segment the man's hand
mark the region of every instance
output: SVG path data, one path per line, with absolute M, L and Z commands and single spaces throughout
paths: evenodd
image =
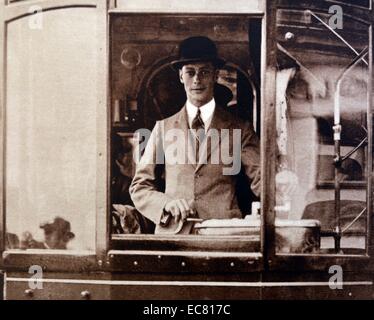
M 173 200 L 168 202 L 165 206 L 165 209 L 164 207 L 165 212 L 170 213 L 174 218 L 176 222 L 179 222 L 180 220 L 185 221 L 188 216 L 192 216 L 196 214 L 195 206 L 193 200 L 179 199 L 175 200 Z

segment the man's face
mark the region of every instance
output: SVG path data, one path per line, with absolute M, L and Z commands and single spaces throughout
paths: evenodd
M 49 231 L 45 231 L 45 242 L 49 248 L 54 249 L 66 249 L 66 243 L 63 238 L 64 238 L 62 234 L 57 230 L 47 230 Z
M 180 71 L 179 69 L 180 80 L 184 85 L 188 100 L 197 107 L 199 107 L 209 102 L 213 98 L 214 90 L 214 85 L 217 79 L 217 71 L 211 62 L 201 62 L 199 63 L 193 63 L 184 65 Z

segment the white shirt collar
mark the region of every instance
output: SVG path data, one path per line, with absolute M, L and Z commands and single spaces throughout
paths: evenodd
M 216 106 L 214 98 L 207 103 L 199 108 L 198 108 L 191 103 L 191 102 L 187 100 L 186 105 L 189 127 L 191 127 L 193 119 L 194 119 L 197 113 L 198 109 L 200 109 L 201 115 L 201 117 L 203 121 L 205 126 L 205 131 L 209 128 L 213 115 Z

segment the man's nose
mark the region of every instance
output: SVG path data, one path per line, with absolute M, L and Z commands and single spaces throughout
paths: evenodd
M 197 72 L 194 76 L 193 79 L 194 83 L 197 83 L 201 81 L 201 74 Z

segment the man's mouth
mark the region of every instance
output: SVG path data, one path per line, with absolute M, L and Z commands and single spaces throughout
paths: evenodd
M 204 88 L 195 88 L 191 90 L 194 92 L 198 92 L 198 93 L 203 91 L 206 89 Z

